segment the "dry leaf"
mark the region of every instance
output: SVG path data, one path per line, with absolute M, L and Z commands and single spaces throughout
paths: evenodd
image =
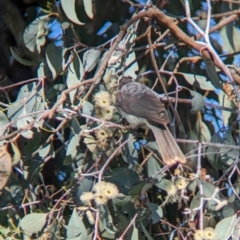
M 0 147 L 0 191 L 5 186 L 11 173 L 12 164 L 12 160 L 11 156 L 8 152 L 7 149 L 7 145 L 3 145 L 1 146 Z

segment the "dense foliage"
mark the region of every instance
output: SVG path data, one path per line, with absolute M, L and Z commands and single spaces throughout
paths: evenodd
M 238 67 L 240 46 L 239 1 L 223 0 L 184 1 L 180 0 L 133 1 L 125 0 L 43 0 L 0 0 L 0 26 L 1 30 L 0 47 L 0 239 L 157 239 L 188 239 L 223 240 L 240 238 L 240 230 L 238 214 L 240 207 L 239 148 L 240 76 Z M 152 133 L 141 127 L 133 129 L 115 109 L 115 98 L 121 76 L 129 76 L 153 89 L 165 105 L 171 119 L 170 127 L 187 159 L 187 163 L 168 166 L 162 160 Z

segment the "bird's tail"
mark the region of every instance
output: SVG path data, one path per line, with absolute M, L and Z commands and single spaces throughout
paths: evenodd
M 166 165 L 172 165 L 178 162 L 182 164 L 186 163 L 186 159 L 184 155 L 176 142 L 170 131 L 167 126 L 163 125 L 162 128 L 159 128 L 152 125 L 150 125 L 156 139 L 157 143 L 159 147 L 159 151 L 162 157 L 162 159 Z

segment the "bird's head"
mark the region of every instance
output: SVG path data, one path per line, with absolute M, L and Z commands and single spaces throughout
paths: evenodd
M 133 82 L 133 78 L 132 78 L 128 76 L 126 77 L 122 77 L 122 79 L 120 79 L 119 83 L 119 87 L 117 88 L 121 89 L 122 87 L 123 86 L 128 83 L 131 82 Z

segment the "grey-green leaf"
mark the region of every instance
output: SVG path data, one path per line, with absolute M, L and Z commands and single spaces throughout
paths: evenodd
M 43 228 L 46 223 L 48 214 L 44 213 L 31 213 L 22 218 L 19 225 L 25 234 L 32 234 L 37 233 L 43 230 Z
M 78 237 L 79 240 L 82 240 L 87 239 L 87 231 L 84 224 L 83 225 L 82 219 L 78 214 L 76 210 L 76 208 L 75 207 L 72 213 L 71 217 L 68 223 L 67 230 L 67 235 L 68 239 Z
M 84 10 L 85 8 L 86 13 L 88 16 L 88 17 L 92 19 L 93 18 L 92 5 L 92 1 L 87 0 L 83 0 Z
M 155 224 L 158 222 L 159 222 L 160 218 L 164 217 L 163 216 L 163 212 L 162 209 L 158 204 L 152 203 L 147 203 L 148 206 L 152 212 L 150 216 L 152 220 L 152 223 Z
M 191 85 L 204 90 L 214 91 L 215 89 L 215 88 L 211 82 L 206 80 L 208 79 L 207 78 L 203 76 L 199 75 L 190 74 L 186 73 L 182 73 L 178 72 L 177 74 L 178 74 L 182 75 L 189 84 L 191 84 Z
M 5 125 L 9 123 L 9 121 L 7 117 L 6 116 L 3 111 L 0 110 L 0 136 L 4 136 L 4 135 L 8 128 L 4 128 Z
M 234 229 L 238 221 L 236 214 L 232 216 L 227 218 L 222 219 L 216 226 L 215 231 L 216 235 L 218 240 L 224 240 L 229 239 L 230 235 L 231 236 Z
M 221 84 L 218 76 L 216 70 L 216 68 L 212 60 L 207 58 L 203 55 L 202 56 L 203 60 L 204 60 L 207 71 L 210 78 L 210 80 L 215 87 L 218 88 L 222 89 L 222 85 Z
M 79 25 L 84 25 L 85 23 L 80 22 L 76 14 L 75 4 L 75 0 L 61 0 L 61 3 L 63 10 L 68 18 L 73 22 Z
M 37 41 L 40 39 L 45 39 L 45 37 L 48 33 L 47 28 L 48 19 L 48 15 L 47 15 L 37 18 L 31 23 L 27 26 L 24 32 L 23 38 L 24 40 L 24 42 L 27 48 L 32 52 L 36 49 Z M 38 44 L 40 44 L 39 42 Z
M 63 56 L 64 48 L 56 46 L 54 42 L 52 42 L 47 46 L 46 53 L 46 58 L 48 66 L 51 71 L 53 79 L 57 79 L 56 78 L 63 70 L 64 59 Z
M 69 138 L 70 140 L 70 142 L 68 143 L 66 155 L 64 161 L 63 165 L 67 165 L 69 164 L 75 160 L 78 153 L 79 142 L 81 138 L 80 134 L 81 130 L 80 124 L 79 123 L 76 118 L 73 118 L 71 124 L 71 133 Z
M 191 101 L 192 106 L 191 113 L 193 113 L 193 114 L 201 110 L 204 106 L 204 99 L 202 95 L 197 92 L 190 90 L 189 90 L 192 96 L 193 96 L 192 103 Z
M 91 50 L 86 51 L 83 56 L 83 64 L 85 71 L 89 72 L 93 70 L 98 63 L 101 55 L 101 51 L 97 49 L 89 49 Z
M 38 64 L 38 62 L 35 62 L 28 60 L 22 58 L 16 53 L 15 52 L 11 46 L 10 49 L 12 55 L 17 61 L 23 65 L 28 66 L 34 66 Z

